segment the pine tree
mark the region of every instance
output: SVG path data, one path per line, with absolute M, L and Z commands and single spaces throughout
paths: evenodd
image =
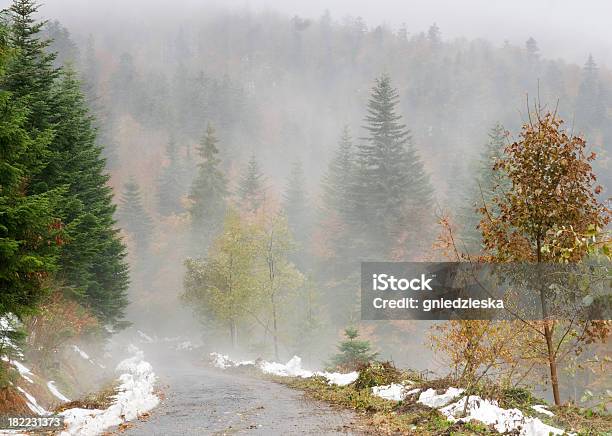
M 180 213 L 182 210 L 181 197 L 185 194 L 184 181 L 185 177 L 177 147 L 174 138 L 171 137 L 166 147 L 166 156 L 169 162 L 167 166 L 163 167 L 160 175 L 158 179 L 158 209 L 160 214 L 164 216 Z
M 201 161 L 198 166 L 198 172 L 190 190 L 191 207 L 189 211 L 192 219 L 192 229 L 195 235 L 199 250 L 205 250 L 212 239 L 213 235 L 219 230 L 223 220 L 226 206 L 225 202 L 227 194 L 227 182 L 225 176 L 219 167 L 221 162 L 218 157 L 219 151 L 217 147 L 218 140 L 215 135 L 215 129 L 209 124 L 198 149 Z
M 299 245 L 303 248 L 310 234 L 310 210 L 308 204 L 308 200 L 305 188 L 305 179 L 301 161 L 295 161 L 292 166 L 288 180 L 286 189 L 283 195 L 283 208 L 288 221 L 291 232 L 294 236 Z
M 241 208 L 246 211 L 253 212 L 257 210 L 263 205 L 265 194 L 265 177 L 261 171 L 255 154 L 252 154 L 247 164 L 242 171 L 237 189 L 237 196 Z
M 479 159 L 473 164 L 470 173 L 476 176 L 469 181 L 468 193 L 459 201 L 461 205 L 457 210 L 458 222 L 461 227 L 460 238 L 468 253 L 479 253 L 482 243 L 482 235 L 478 227 L 481 217 L 479 211 L 485 204 L 494 213 L 499 213 L 495 206 L 491 203 L 493 198 L 497 195 L 508 190 L 510 186 L 507 176 L 501 169 L 495 169 L 495 164 L 504 154 L 504 149 L 507 144 L 507 132 L 501 124 L 497 123 L 489 132 L 489 139 L 481 153 Z
M 410 132 L 401 121 L 401 116 L 395 111 L 399 100 L 398 91 L 391 86 L 390 78 L 386 75 L 377 79 L 368 104 L 368 113 L 365 119 L 367 136 L 357 149 L 357 172 L 353 195 L 353 203 L 357 207 L 351 214 L 356 227 L 356 236 L 361 237 L 368 235 L 365 247 L 369 256 L 385 256 L 407 229 L 422 240 L 426 224 L 430 219 L 432 188 L 422 163 L 410 141 Z
M 131 176 L 127 183 L 125 183 L 123 193 L 120 202 L 119 217 L 124 229 L 133 236 L 140 255 L 146 253 L 152 233 L 153 223 L 142 203 L 140 188 L 135 179 Z

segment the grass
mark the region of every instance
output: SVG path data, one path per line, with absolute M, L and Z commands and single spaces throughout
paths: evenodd
M 385 400 L 371 394 L 371 387 L 410 380 L 421 390 L 433 388 L 440 392 L 446 390 L 449 386 L 462 387 L 461 383 L 448 378 L 433 380 L 428 380 L 414 373 L 401 372 L 388 363 L 379 362 L 362 369 L 356 382 L 346 386 L 330 385 L 324 377 L 301 378 L 271 377 L 276 381 L 292 388 L 304 391 L 308 397 L 326 402 L 339 407 L 353 410 L 358 413 L 360 422 L 374 434 L 395 434 L 436 436 L 489 435 L 498 434 L 493 427 L 477 421 L 465 423 L 453 423 L 438 411 L 417 403 L 415 394 L 399 402 Z M 531 406 L 538 404 L 547 404 L 544 400 L 534 397 L 530 391 L 522 388 L 505 388 L 489 383 L 484 383 L 478 386 L 469 388 L 468 394 L 497 401 L 502 408 L 516 408 L 529 416 L 538 416 L 543 422 L 558 428 L 562 428 L 581 436 L 612 436 L 612 416 L 589 409 L 566 406 L 549 408 L 556 416 L 550 417 L 537 413 Z
M 496 433 L 485 426 L 472 423 L 465 424 L 459 423 L 451 423 L 438 411 L 412 401 L 397 402 L 385 400 L 379 397 L 371 395 L 370 387 L 361 389 L 352 384 L 347 386 L 329 385 L 324 377 L 302 378 L 272 377 L 275 381 L 305 392 L 308 397 L 326 402 L 344 408 L 356 411 L 359 415 L 361 423 L 372 430 L 372 434 L 397 434 L 430 436 L 473 435 L 491 435 Z

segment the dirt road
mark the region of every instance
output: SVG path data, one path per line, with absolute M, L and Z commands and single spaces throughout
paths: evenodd
M 306 399 L 301 392 L 276 383 L 251 377 L 227 373 L 192 362 L 162 364 L 151 360 L 166 398 L 153 410 L 148 420 L 135 422 L 133 427 L 122 434 L 131 436 L 142 435 L 222 435 L 227 434 L 280 435 L 318 435 L 359 434 L 354 429 L 357 416 L 351 412 L 334 410 L 327 404 Z

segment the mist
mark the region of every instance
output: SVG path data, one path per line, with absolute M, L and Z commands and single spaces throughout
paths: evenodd
M 587 218 L 553 210 L 545 246 L 551 261 L 578 262 L 597 255 L 609 225 L 612 125 L 612 3 L 602 0 L 582 4 L 568 0 L 496 2 L 483 0 L 451 1 L 276 1 L 260 0 L 196 1 L 48 0 L 36 13 L 50 58 L 49 76 L 82 97 L 84 120 L 77 127 L 54 120 L 31 128 L 36 134 L 59 125 L 63 134 L 86 131 L 104 202 L 106 233 L 117 245 L 111 255 L 120 265 L 107 275 L 123 280 L 114 298 L 101 285 L 89 293 L 70 281 L 75 255 L 50 276 L 51 288 L 74 290 L 79 311 L 100 319 L 105 330 L 91 346 L 98 354 L 122 352 L 137 341 L 156 366 L 183 389 L 188 389 L 193 368 L 222 352 L 234 370 L 242 359 L 251 370 L 264 362 L 286 362 L 298 355 L 305 368 L 357 373 L 375 360 L 411 370 L 425 381 L 432 377 L 459 379 L 481 367 L 504 368 L 482 379 L 525 386 L 559 405 L 559 391 L 577 405 L 591 380 L 588 370 L 571 366 L 595 359 L 609 347 L 605 339 L 559 369 L 567 379 L 555 388 L 532 382 L 548 372 L 545 364 L 532 371 L 523 355 L 509 357 L 492 346 L 499 335 L 509 343 L 515 336 L 511 330 L 491 330 L 486 354 L 496 364 L 462 362 L 474 343 L 458 354 L 453 344 L 474 332 L 458 321 L 364 320 L 360 305 L 362 262 L 540 262 L 543 244 L 516 237 L 522 221 L 508 212 L 523 192 L 511 157 L 529 141 L 537 123 L 562 131 L 554 139 L 576 148 L 576 180 L 564 173 L 567 186 L 584 183 L 579 209 Z M 357 343 L 366 361 L 344 365 L 341 355 Z M 89 221 L 64 222 L 58 218 L 54 225 L 69 232 Z M 550 209 L 566 200 L 555 187 L 534 193 L 558 193 L 560 200 L 546 204 Z M 88 249 L 88 234 L 65 238 Z M 34 171 L 35 188 L 45 185 Z M 557 247 L 570 240 L 580 247 Z M 561 240 L 569 228 L 577 234 Z M 76 178 L 86 171 L 75 165 Z

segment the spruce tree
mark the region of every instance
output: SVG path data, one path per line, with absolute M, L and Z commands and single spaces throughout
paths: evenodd
M 357 171 L 353 195 L 353 203 L 357 207 L 351 214 L 356 227 L 356 237 L 366 237 L 364 248 L 370 256 L 385 256 L 396 243 L 403 232 L 408 231 L 422 240 L 431 212 L 433 191 L 423 165 L 410 139 L 410 132 L 401 121 L 402 117 L 395 111 L 399 101 L 398 91 L 392 87 L 389 76 L 384 75 L 377 79 L 368 103 L 364 127 L 368 134 L 357 148 Z
M 215 135 L 215 129 L 209 124 L 198 149 L 201 161 L 198 165 L 198 171 L 191 188 L 189 197 L 192 202 L 189 212 L 191 216 L 195 242 L 199 251 L 205 251 L 216 232 L 220 230 L 226 208 L 227 184 L 226 177 L 219 167 L 221 162 L 218 156 L 219 152 L 217 146 L 218 140 Z
M 61 268 L 59 276 L 66 284 L 85 297 L 85 301 L 103 321 L 118 325 L 123 314 L 123 308 L 127 305 L 126 294 L 128 283 L 128 270 L 125 261 L 125 248 L 116 229 L 114 217 L 115 209 L 112 190 L 108 184 L 109 176 L 106 172 L 102 149 L 96 142 L 96 131 L 75 73 L 69 70 L 63 70 L 61 79 L 55 88 L 53 101 L 54 115 L 51 119 L 56 134 L 49 147 L 51 155 L 49 163 L 39 178 L 39 184 L 53 188 L 62 186 L 67 188 L 62 210 L 62 216 L 68 235 L 68 242 L 63 248 L 60 261 Z
M 253 213 L 263 205 L 265 193 L 265 185 L 264 187 L 265 178 L 261 170 L 255 154 L 252 154 L 246 166 L 243 171 L 239 181 L 237 192 L 239 202 L 242 209 Z
M 180 213 L 182 211 L 181 198 L 184 193 L 184 173 L 178 152 L 178 149 L 174 138 L 171 137 L 166 147 L 166 156 L 169 162 L 167 166 L 163 167 L 160 175 L 158 179 L 158 193 L 157 191 L 159 213 L 164 216 Z
M 103 322 L 118 326 L 127 302 L 125 294 L 128 282 L 128 273 L 124 258 L 125 248 L 120 241 L 113 217 L 115 209 L 100 148 L 96 143 L 96 133 L 76 76 L 72 71 L 54 68 L 53 63 L 56 57 L 54 53 L 48 53 L 49 42 L 41 39 L 40 32 L 44 22 L 37 22 L 34 17 L 38 7 L 33 0 L 15 0 L 10 9 L 12 27 L 9 41 L 16 54 L 7 67 L 7 74 L 2 84 L 17 97 L 25 101 L 28 108 L 25 126 L 34 136 L 43 133 L 50 136 L 36 171 L 32 172 L 28 182 L 32 193 L 38 195 L 61 191 L 62 198 L 57 211 L 65 235 L 58 260 L 58 270 L 54 278 L 81 298 Z
M 298 243 L 303 247 L 310 235 L 310 210 L 308 204 L 308 200 L 305 188 L 305 178 L 301 162 L 298 160 L 293 163 L 289 176 L 286 189 L 283 195 L 283 208 L 288 221 L 291 232 Z
M 1 152 L 0 165 L 0 318 L 10 313 L 19 317 L 32 312 L 36 304 L 45 293 L 45 279 L 56 269 L 58 249 L 63 237 L 59 221 L 55 219 L 60 191 L 53 191 L 36 195 L 31 192 L 29 181 L 30 174 L 38 169 L 41 156 L 50 137 L 43 134 L 32 137 L 24 127 L 27 122 L 28 113 L 23 104 L 14 98 L 7 91 L 0 91 L 0 148 Z M 2 72 L 4 62 L 2 58 L 6 47 L 2 37 L 2 27 L 0 23 L 0 76 Z
M 131 176 L 128 181 L 124 185 L 122 196 L 120 200 L 119 217 L 122 225 L 125 230 L 133 236 L 138 251 L 141 256 L 145 253 L 148 248 L 153 229 L 153 222 L 143 206 L 140 188 L 135 179 Z
M 43 131 L 51 126 L 50 120 L 53 110 L 51 105 L 53 84 L 59 75 L 59 69 L 53 66 L 57 55 L 47 52 L 51 41 L 40 38 L 40 33 L 45 22 L 37 22 L 34 16 L 38 12 L 39 5 L 33 0 L 14 0 L 9 10 L 11 25 L 9 40 L 10 47 L 16 50 L 16 55 L 12 57 L 7 66 L 2 85 L 13 94 L 15 98 L 27 98 L 28 114 L 26 127 L 39 131 Z
M 576 102 L 576 119 L 581 128 L 589 130 L 594 129 L 599 129 L 604 121 L 606 112 L 604 100 L 603 100 L 597 65 L 592 55 L 589 55 L 582 72 L 582 77 Z
M 353 327 L 347 327 L 344 333 L 346 339 L 340 342 L 338 346 L 339 353 L 332 357 L 331 361 L 332 369 L 338 369 L 346 371 L 354 371 L 376 359 L 378 353 L 372 352 L 370 342 L 366 340 L 358 340 L 359 334 L 357 329 Z
M 326 211 L 332 211 L 337 213 L 340 218 L 345 218 L 350 211 L 350 200 L 355 168 L 355 159 L 352 139 L 350 133 L 349 127 L 345 125 L 336 150 L 334 156 L 329 165 L 323 180 L 323 206 Z

